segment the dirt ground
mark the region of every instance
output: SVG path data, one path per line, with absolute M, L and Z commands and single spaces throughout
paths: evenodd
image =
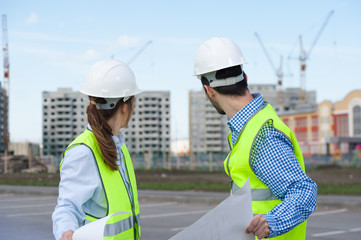
M 230 178 L 222 171 L 213 172 L 197 171 L 175 170 L 136 170 L 137 183 L 188 183 L 223 184 L 228 186 Z M 319 184 L 323 183 L 344 185 L 361 184 L 361 168 L 350 168 L 352 167 L 342 168 L 336 165 L 329 166 L 323 166 L 307 171 L 307 173 L 315 182 Z M 0 174 L 0 184 L 9 184 L 9 182 L 13 182 L 12 184 L 24 185 L 25 181 L 29 185 L 45 185 L 56 186 L 59 181 L 59 174 L 54 174 L 40 173 L 38 174 L 22 173 L 16 174 Z
M 162 170 L 156 171 L 142 171 L 137 171 L 136 173 L 138 181 L 149 182 L 157 182 L 168 181 L 166 182 L 193 183 L 197 182 L 200 183 L 220 183 L 229 184 L 230 179 L 223 171 L 211 172 L 187 171 L 175 171 L 177 170 L 169 171 Z M 342 185 L 361 184 L 361 168 L 343 168 L 336 166 L 324 166 L 318 168 L 306 171 L 307 175 L 317 183 L 336 183 Z
M 323 166 L 319 166 L 318 168 L 307 171 L 307 174 L 317 183 L 333 183 L 343 185 L 361 184 L 361 168 L 357 168 L 351 167 L 343 168 L 336 165 L 327 165 Z

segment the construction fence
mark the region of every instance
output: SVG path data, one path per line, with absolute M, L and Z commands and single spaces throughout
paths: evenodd
M 201 153 L 186 155 L 175 155 L 168 152 L 157 152 L 159 153 L 145 154 L 131 154 L 132 161 L 135 169 L 158 169 L 204 171 L 224 171 L 224 161 L 229 153 L 227 152 L 219 152 Z M 34 156 L 30 158 L 27 156 L 0 156 L 0 173 L 4 173 L 21 172 L 27 169 L 31 169 L 35 167 L 42 171 L 54 172 L 58 171 L 58 167 L 62 157 L 46 156 L 42 157 L 42 158 Z M 304 156 L 305 167 L 309 169 L 322 165 L 335 164 L 342 166 L 348 166 L 361 167 L 361 150 L 354 150 L 351 154 L 343 154 L 339 152 L 335 154 L 325 155 L 320 155 Z
M 133 164 L 135 169 L 166 169 L 173 170 L 171 169 L 186 170 L 198 170 L 217 171 L 223 169 L 223 160 L 227 157 L 228 153 L 202 153 L 187 155 L 175 155 L 168 152 L 158 152 L 160 153 L 146 154 L 132 154 L 132 158 Z
M 173 155 L 169 155 L 169 153 L 164 153 L 152 154 L 151 156 L 143 154 L 133 154 L 132 158 L 135 169 L 169 169 L 192 170 L 213 171 L 224 170 L 224 161 L 230 152 L 217 153 L 199 153 L 186 156 Z M 345 166 L 350 166 L 361 167 L 361 151 L 353 151 L 352 153 L 346 154 L 318 155 L 304 156 L 304 161 L 307 168 L 313 168 L 321 165 L 334 164 Z

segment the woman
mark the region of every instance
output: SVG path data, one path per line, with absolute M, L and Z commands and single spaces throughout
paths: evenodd
M 136 240 L 140 238 L 139 209 L 135 176 L 131 160 L 124 142 L 124 137 L 119 130 L 127 126 L 134 109 L 135 95 L 141 92 L 138 88 L 132 70 L 123 63 L 113 60 L 104 60 L 92 66 L 85 82 L 79 91 L 89 96 L 90 103 L 87 108 L 88 128 L 81 134 L 66 148 L 63 159 L 60 165 L 60 180 L 58 203 L 52 216 L 53 222 L 53 232 L 56 239 L 65 240 L 71 240 L 75 230 L 85 224 L 119 211 L 124 211 L 129 213 L 111 217 L 106 226 L 104 233 L 104 239 L 131 239 Z

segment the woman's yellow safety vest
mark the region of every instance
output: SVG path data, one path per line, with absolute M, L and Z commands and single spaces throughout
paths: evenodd
M 271 123 L 275 129 L 279 131 L 288 138 L 293 145 L 295 155 L 303 171 L 305 171 L 303 157 L 298 143 L 293 133 L 280 119 L 275 112 L 270 104 L 265 103 L 265 104 L 246 124 L 242 129 L 234 146 L 232 144 L 231 135 L 228 139 L 231 147 L 231 151 L 224 162 L 225 171 L 232 179 L 231 191 L 235 191 L 244 185 L 247 179 L 250 178 L 250 182 L 252 202 L 253 215 L 260 214 L 265 215 L 277 205 L 281 203 L 282 201 L 276 197 L 268 187 L 261 181 L 257 177 L 253 170 L 251 159 L 252 147 L 262 127 L 267 123 Z M 273 238 L 271 239 L 277 239 L 298 240 L 305 239 L 306 231 L 306 220 L 287 233 Z
M 104 232 L 104 239 L 109 240 L 136 240 L 140 239 L 141 232 L 140 230 L 139 207 L 138 197 L 137 193 L 136 180 L 132 163 L 130 156 L 124 144 L 121 149 L 124 156 L 127 176 L 130 182 L 131 195 L 133 199 L 131 200 L 120 172 L 111 170 L 104 161 L 99 147 L 94 135 L 90 130 L 86 130 L 76 138 L 66 149 L 64 153 L 64 156 L 67 150 L 78 145 L 85 145 L 91 150 L 94 156 L 102 183 L 107 203 L 107 211 L 106 216 L 119 211 L 129 212 L 128 214 L 124 214 L 113 216 L 107 221 Z M 86 223 L 100 219 L 94 216 L 90 213 L 86 213 Z

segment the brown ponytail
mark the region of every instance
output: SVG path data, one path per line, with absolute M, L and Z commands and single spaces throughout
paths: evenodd
M 102 155 L 105 163 L 113 170 L 118 170 L 117 159 L 117 154 L 116 147 L 112 138 L 112 130 L 106 121 L 112 117 L 117 111 L 120 106 L 127 104 L 129 109 L 133 108 L 134 101 L 134 97 L 132 97 L 125 102 L 121 99 L 117 102 L 116 106 L 112 109 L 106 110 L 101 110 L 96 108 L 96 103 L 106 103 L 106 100 L 103 98 L 91 97 L 90 95 L 89 99 L 91 102 L 87 108 L 88 123 L 89 123 L 91 127 L 99 146 Z M 131 116 L 129 116 L 128 121 L 129 121 Z

